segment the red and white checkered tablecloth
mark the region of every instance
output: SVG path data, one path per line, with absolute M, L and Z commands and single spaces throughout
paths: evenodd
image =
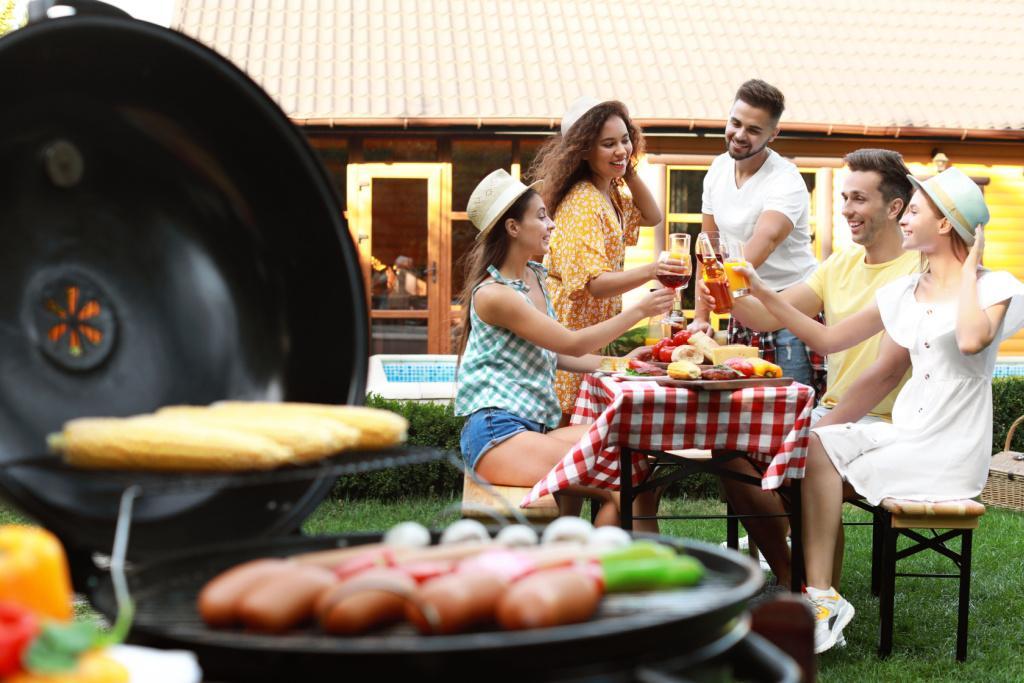
M 583 380 L 572 418 L 572 424 L 592 423 L 591 427 L 544 479 L 537 483 L 520 505 L 524 507 L 544 496 L 573 484 L 618 490 L 619 486 L 619 446 L 666 451 L 696 448 L 746 451 L 768 464 L 762 479 L 762 489 L 776 489 L 788 478 L 796 479 L 804 477 L 814 390 L 797 382 L 785 387 L 750 388 L 734 391 L 698 391 L 662 386 L 652 381 L 618 381 L 609 377 L 588 375 Z M 634 484 L 642 483 L 648 468 L 646 457 L 638 453 L 633 462 Z

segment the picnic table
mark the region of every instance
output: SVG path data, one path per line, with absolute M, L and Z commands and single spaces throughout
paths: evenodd
M 726 475 L 771 490 L 786 486 L 790 491 L 794 586 L 802 576 L 802 552 L 800 526 L 800 481 L 804 477 L 814 390 L 797 382 L 781 387 L 751 387 L 730 391 L 709 391 L 663 386 L 652 380 L 628 381 L 599 373 L 584 377 L 570 423 L 592 425 L 547 476 L 536 484 L 521 504 L 526 506 L 548 494 L 576 484 L 620 491 L 620 524 L 625 530 L 633 529 L 632 503 L 636 493 L 658 486 L 662 481 L 647 481 L 650 469 L 649 456 L 654 456 L 658 462 L 679 463 L 684 459 L 671 452 L 689 449 L 710 449 L 714 456 L 697 469 L 726 476 L 720 465 L 740 451 L 766 466 L 760 481 L 730 472 Z

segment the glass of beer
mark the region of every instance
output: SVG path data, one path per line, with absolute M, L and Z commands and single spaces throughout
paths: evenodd
M 731 296 L 735 299 L 749 294 L 749 282 L 746 276 L 734 269 L 738 267 L 750 267 L 743 254 L 743 244 L 739 240 L 729 239 L 726 242 L 725 259 L 723 264 L 726 275 Z
M 668 249 L 660 251 L 658 262 L 675 261 L 684 268 L 682 273 L 658 274 L 657 279 L 665 287 L 676 290 L 676 301 L 672 311 L 663 320 L 673 329 L 681 324 L 684 328 L 686 323 L 681 313 L 681 304 L 679 297 L 678 290 L 687 286 L 692 274 L 692 264 L 690 254 L 690 235 L 686 233 L 672 233 L 669 237 Z
M 729 290 L 728 279 L 723 262 L 727 259 L 727 241 L 716 234 L 702 232 L 698 237 L 696 254 L 702 265 L 703 280 L 715 301 L 714 313 L 721 315 L 731 311 L 733 302 Z

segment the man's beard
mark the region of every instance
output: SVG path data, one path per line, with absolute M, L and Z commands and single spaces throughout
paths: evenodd
M 726 144 L 727 148 L 727 152 L 730 156 L 732 158 L 737 161 L 749 158 L 758 154 L 766 148 L 768 142 L 766 142 L 758 148 L 751 148 L 751 150 L 745 154 L 738 156 L 732 152 L 730 143 L 727 140 Z

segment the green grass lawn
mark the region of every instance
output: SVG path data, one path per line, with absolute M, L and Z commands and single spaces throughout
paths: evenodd
M 870 527 L 848 527 L 843 593 L 857 609 L 857 615 L 845 632 L 849 646 L 823 654 L 819 660 L 821 682 L 908 681 L 965 681 L 1024 682 L 1022 597 L 1024 580 L 1024 515 L 991 508 L 975 534 L 968 662 L 959 665 L 954 659 L 957 585 L 955 580 L 898 578 L 895 612 L 895 643 L 893 655 L 883 662 L 875 655 L 878 633 L 878 600 L 870 595 Z M 329 501 L 321 505 L 303 526 L 307 534 L 328 534 L 385 529 L 399 521 L 414 520 L 432 527 L 441 527 L 458 517 L 458 501 L 433 498 L 413 498 L 389 501 Z M 724 541 L 725 525 L 721 520 L 703 521 L 663 521 L 663 534 L 716 542 Z M 725 507 L 715 500 L 663 500 L 662 511 L 667 514 L 721 514 Z M 950 561 L 934 553 L 922 553 L 899 563 L 902 572 L 948 572 L 951 568 Z M 847 505 L 847 521 L 868 521 L 868 514 Z M 0 506 L 0 522 L 19 521 L 19 516 Z

